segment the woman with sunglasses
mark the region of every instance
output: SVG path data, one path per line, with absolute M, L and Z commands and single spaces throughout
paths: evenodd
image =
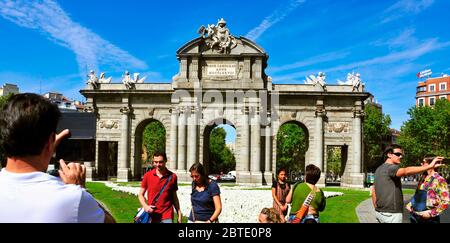
M 440 215 L 447 209 L 449 202 L 449 189 L 446 180 L 433 168 L 432 168 L 424 172 L 419 182 L 416 192 L 410 202 L 406 205 L 406 209 L 410 212 L 410 219 L 411 223 L 440 223 Z M 426 157 L 421 164 L 423 166 L 429 165 L 434 159 L 443 159 L 443 157 Z
M 221 212 L 222 208 L 221 200 L 220 195 L 220 190 L 218 184 L 214 181 L 210 180 L 207 176 L 203 165 L 199 163 L 194 163 L 189 170 L 191 174 L 192 181 L 192 189 L 191 198 L 192 208 L 189 217 L 188 223 L 207 223 L 218 222 L 218 218 Z

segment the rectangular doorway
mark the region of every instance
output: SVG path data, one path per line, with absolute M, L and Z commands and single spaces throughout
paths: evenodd
M 118 150 L 118 142 L 99 141 L 98 148 L 98 179 L 103 180 L 109 180 L 117 178 L 117 172 Z

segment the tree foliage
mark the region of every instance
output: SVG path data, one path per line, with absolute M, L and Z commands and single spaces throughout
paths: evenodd
M 277 135 L 277 169 L 281 167 L 285 167 L 288 172 L 295 171 L 304 171 L 305 165 L 305 154 L 308 147 L 308 143 L 307 138 L 303 129 L 298 125 L 294 123 L 286 123 L 281 126 Z
M 383 155 L 383 142 L 390 134 L 389 127 L 391 123 L 391 119 L 389 115 L 385 115 L 378 109 L 376 105 L 370 103 L 365 106 L 364 112 L 366 113 L 365 117 L 363 130 L 364 136 L 364 171 L 369 172 L 374 172 L 377 167 L 383 162 L 382 153 Z
M 6 95 L 8 96 L 0 96 L 0 110 L 2 110 L 4 105 L 5 105 L 8 99 L 11 95 Z M 6 156 L 5 158 L 3 147 L 0 146 L 0 164 L 5 164 Z M 0 141 L 2 140 L 1 133 L 0 135 Z
M 405 157 L 402 161 L 403 165 L 417 165 L 422 161 L 423 157 L 430 154 L 441 155 L 446 157 L 450 156 L 450 102 L 447 100 L 438 100 L 434 107 L 427 106 L 421 107 L 413 107 L 409 109 L 408 114 L 411 118 L 403 124 L 398 142 L 404 148 Z
M 326 161 L 327 168 L 326 166 L 327 175 L 333 176 L 333 180 L 336 180 L 338 176 L 342 175 L 341 167 L 342 169 L 342 152 L 341 147 L 337 146 L 332 146 L 327 148 L 327 163 Z
M 236 161 L 233 152 L 226 145 L 225 141 L 226 133 L 225 129 L 221 127 L 217 127 L 212 130 L 210 136 L 209 143 L 211 156 L 210 163 L 209 167 L 210 173 L 218 173 L 223 172 L 225 173 L 235 169 L 236 165 Z
M 142 142 L 146 150 L 147 154 L 147 160 L 151 159 L 153 156 L 153 152 L 156 150 L 160 150 L 165 151 L 166 141 L 166 132 L 164 127 L 162 123 L 158 121 L 151 121 L 145 128 L 143 134 L 143 138 Z

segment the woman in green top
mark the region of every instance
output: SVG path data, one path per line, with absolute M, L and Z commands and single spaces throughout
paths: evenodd
M 301 208 L 305 200 L 308 196 L 312 189 L 315 189 L 315 194 L 306 214 L 300 223 L 319 223 L 319 213 L 325 209 L 326 203 L 326 199 L 322 190 L 314 186 L 320 178 L 321 170 L 316 165 L 311 164 L 306 167 L 305 174 L 305 182 L 296 184 L 292 186 L 286 198 L 286 202 L 291 204 L 291 211 L 288 220 L 289 223 L 295 218 L 296 214 Z

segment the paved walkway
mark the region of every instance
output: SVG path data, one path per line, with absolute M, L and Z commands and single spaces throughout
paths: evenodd
M 375 215 L 375 211 L 373 207 L 372 200 L 371 198 L 364 201 L 357 206 L 356 211 L 360 223 L 377 223 L 377 221 Z M 441 223 L 450 223 L 450 210 L 446 210 L 441 216 Z M 410 223 L 409 219 L 408 218 L 408 214 L 409 214 L 406 209 L 404 209 L 403 216 L 403 223 Z M 407 194 L 405 195 L 404 196 L 404 201 L 405 205 L 407 204 L 412 196 L 411 194 Z

